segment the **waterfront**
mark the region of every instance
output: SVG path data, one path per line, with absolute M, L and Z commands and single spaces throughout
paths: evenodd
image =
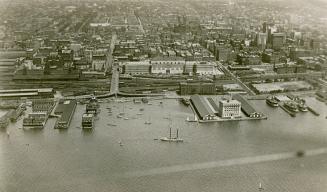
M 291 117 L 280 108 L 272 108 L 267 105 L 264 100 L 256 101 L 251 101 L 259 111 L 268 114 L 268 119 L 260 121 L 219 122 L 206 124 L 185 122 L 185 118 L 193 116 L 192 110 L 173 99 L 168 100 L 149 101 L 152 105 L 129 102 L 121 103 L 117 102 L 101 103 L 101 111 L 95 124 L 93 131 L 82 131 L 81 126 L 82 114 L 85 110 L 85 105 L 77 105 L 76 111 L 69 128 L 65 130 L 59 130 L 53 129 L 56 119 L 49 119 L 44 130 L 27 130 L 21 129 L 21 120 L 7 128 L 10 133 L 9 138 L 4 130 L 0 131 L 0 191 L 10 192 L 15 191 L 192 191 L 257 191 L 260 181 L 266 191 L 322 191 L 327 185 L 327 166 L 325 153 L 315 156 L 281 158 L 274 161 L 259 161 L 264 157 L 271 154 L 294 153 L 299 150 L 307 150 L 318 149 L 327 147 L 327 137 L 326 120 L 327 110 L 326 105 L 312 98 L 306 98 L 308 104 L 320 112 L 321 116 L 316 116 L 310 113 L 299 113 L 295 118 Z M 154 139 L 168 135 L 169 115 L 172 119 L 173 133 L 176 126 L 180 131 L 180 137 L 184 139 L 184 143 L 165 143 Z M 123 117 L 127 119 L 115 117 L 119 113 L 124 113 Z M 112 108 L 112 115 L 109 117 L 108 107 Z M 144 124 L 145 121 L 151 121 L 151 125 Z M 174 172 L 169 172 L 170 168 L 174 168 Z M 250 159 L 244 160 L 245 156 Z

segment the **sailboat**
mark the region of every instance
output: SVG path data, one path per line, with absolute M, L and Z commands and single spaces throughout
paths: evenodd
M 179 134 L 178 136 L 179 131 L 177 128 L 176 133 L 176 137 L 172 137 L 171 131 L 171 127 L 170 126 L 169 133 L 169 137 L 161 137 L 160 139 L 161 141 L 176 142 L 183 142 L 183 139 L 179 138 Z
M 152 124 L 150 121 L 150 116 L 148 121 L 147 119 L 144 124 L 148 125 Z
M 259 185 L 259 189 L 258 187 L 259 191 L 261 191 L 265 189 L 262 187 L 262 183 L 260 181 Z
M 176 129 L 176 137 L 172 137 L 171 128 L 172 128 L 171 123 L 170 121 L 169 132 L 169 137 L 161 137 L 160 139 L 161 141 L 176 142 L 183 142 L 183 139 L 179 138 L 179 131 L 180 130 Z M 169 118 L 170 120 L 172 119 L 170 118 Z

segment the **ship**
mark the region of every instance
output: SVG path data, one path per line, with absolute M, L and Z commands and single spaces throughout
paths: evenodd
M 274 107 L 278 107 L 279 106 L 278 102 L 275 97 L 267 97 L 266 99 L 266 103 L 270 106 Z
M 179 132 L 177 128 L 176 133 L 176 137 L 172 137 L 171 130 L 171 128 L 169 128 L 169 137 L 161 137 L 160 139 L 161 141 L 170 142 L 183 142 L 183 139 L 179 138 Z
M 189 100 L 185 98 L 181 98 L 180 101 L 180 102 L 186 106 L 189 106 L 190 105 L 190 101 Z
M 301 112 L 307 112 L 308 111 L 308 107 L 303 103 L 299 103 L 301 104 L 298 104 L 298 107 Z
M 84 113 L 82 117 L 82 128 L 85 129 L 92 129 L 94 126 L 94 114 L 90 113 Z
M 100 106 L 96 98 L 94 97 L 90 99 L 89 103 L 87 103 L 86 108 L 86 113 L 91 113 L 95 114 L 99 113 L 100 109 Z
M 182 140 L 179 136 L 179 131 L 180 130 L 176 129 L 176 137 L 172 137 L 172 131 L 171 133 L 172 129 L 171 123 L 170 121 L 169 132 L 169 137 L 161 137 L 160 140 L 166 142 L 183 142 L 183 138 Z M 170 117 L 169 119 L 171 120 Z
M 296 104 L 292 102 L 285 102 L 284 104 L 285 108 L 286 108 L 291 111 L 294 112 L 298 112 L 299 110 Z

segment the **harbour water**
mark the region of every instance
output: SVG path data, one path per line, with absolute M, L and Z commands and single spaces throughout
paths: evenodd
M 46 126 L 43 130 L 27 130 L 21 129 L 21 120 L 0 132 L 0 191 L 8 192 L 21 191 L 48 191 L 52 192 L 75 191 L 153 191 L 157 192 L 178 191 L 198 192 L 203 191 L 258 191 L 259 183 L 268 191 L 295 191 L 300 192 L 325 190 L 327 186 L 327 127 L 327 106 L 313 98 L 306 98 L 308 104 L 319 112 L 321 116 L 316 116 L 309 112 L 298 113 L 296 117 L 291 117 L 281 109 L 269 107 L 264 100 L 251 100 L 257 109 L 268 116 L 268 120 L 219 122 L 206 124 L 186 122 L 186 118 L 193 115 L 191 109 L 173 99 L 165 100 L 150 101 L 151 105 L 128 102 L 121 103 L 117 102 L 101 103 L 101 111 L 92 131 L 81 130 L 81 119 L 86 105 L 78 105 L 69 128 L 65 130 L 59 130 L 53 129 L 56 118 L 49 119 Z M 184 139 L 184 143 L 171 143 L 154 140 L 169 135 L 170 116 L 173 133 L 178 127 L 180 137 Z M 297 157 L 293 154 L 300 150 L 308 151 L 304 157 Z M 123 118 L 117 118 L 118 113 L 122 113 Z M 110 106 L 112 115 L 107 112 Z M 151 124 L 144 123 L 149 120 Z

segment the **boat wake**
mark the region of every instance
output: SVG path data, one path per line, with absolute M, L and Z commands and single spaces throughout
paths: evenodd
M 284 160 L 294 158 L 298 158 L 297 152 L 287 152 L 285 153 L 273 154 L 251 157 L 247 157 L 232 159 L 216 161 L 200 163 L 190 164 L 179 165 L 163 167 L 140 171 L 128 172 L 122 175 L 124 177 L 139 177 L 159 175 L 165 174 L 176 173 L 186 171 L 191 171 L 204 169 L 224 167 L 229 166 L 242 165 L 260 163 L 280 160 Z M 327 148 L 321 148 L 312 150 L 302 151 L 305 155 L 303 156 L 314 156 L 318 155 L 327 154 Z

